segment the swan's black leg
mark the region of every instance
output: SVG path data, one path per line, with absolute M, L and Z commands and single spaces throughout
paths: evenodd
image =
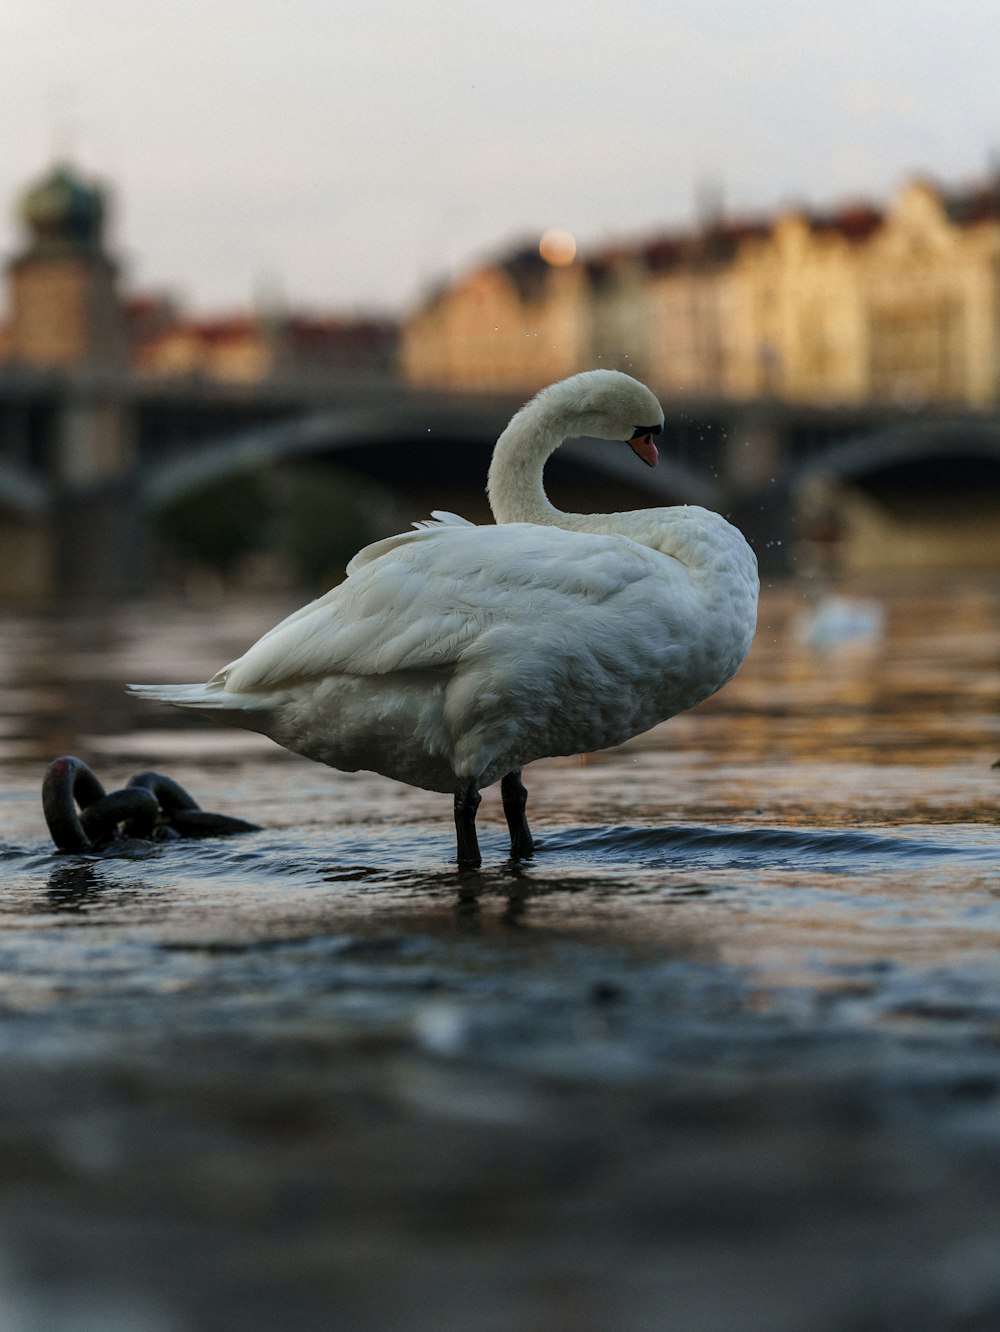
M 475 820 L 481 797 L 474 778 L 459 780 L 455 789 L 454 806 L 457 841 L 457 860 L 460 867 L 480 867 L 481 859 L 475 825 Z
M 501 783 L 501 795 L 504 812 L 510 832 L 511 844 L 511 855 L 513 859 L 522 859 L 532 856 L 534 849 L 534 843 L 526 817 L 527 791 L 521 780 L 520 769 L 503 776 Z

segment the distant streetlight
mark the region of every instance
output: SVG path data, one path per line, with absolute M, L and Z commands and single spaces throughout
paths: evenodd
M 574 236 L 566 230 L 557 228 L 552 228 L 545 231 L 539 242 L 539 252 L 544 261 L 555 267 L 566 267 L 572 263 L 576 255 L 577 248 Z

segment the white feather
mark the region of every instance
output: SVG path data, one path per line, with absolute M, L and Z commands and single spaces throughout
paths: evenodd
M 462 517 L 447 511 L 433 510 L 430 519 L 415 521 L 412 525 L 415 529 L 434 528 L 441 526 L 465 526 L 470 527 L 475 525 Z

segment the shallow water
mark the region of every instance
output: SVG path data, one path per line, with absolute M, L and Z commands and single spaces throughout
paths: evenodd
M 0 1042 L 10 1077 L 0 1096 L 0 1173 L 14 1180 L 0 1206 L 0 1282 L 23 1327 L 75 1327 L 82 1308 L 102 1327 L 307 1327 L 660 1328 L 668 1299 L 681 1327 L 809 1328 L 995 1326 L 1000 1319 L 1000 1207 L 1000 768 L 1000 586 L 958 580 L 842 589 L 877 605 L 885 630 L 817 650 L 799 641 L 815 598 L 797 585 L 768 589 L 755 648 L 740 677 L 717 698 L 613 753 L 534 764 L 525 774 L 539 854 L 519 867 L 508 862 L 496 789 L 479 810 L 484 871 L 455 871 L 449 799 L 294 759 L 263 740 L 124 697 L 124 680 L 205 679 L 293 604 L 136 604 L 110 613 L 7 617 L 0 695 Z M 110 791 L 150 766 L 179 780 L 205 807 L 259 822 L 259 834 L 73 858 L 53 852 L 37 793 L 46 762 L 64 752 L 86 759 Z
M 990 767 L 1000 754 L 1000 588 L 947 581 L 931 589 L 904 585 L 855 591 L 884 612 L 885 632 L 817 652 L 796 641 L 810 595 L 794 585 L 765 593 L 757 642 L 739 678 L 716 698 L 614 752 L 535 764 L 525 774 L 540 853 L 524 867 L 509 866 L 496 789 L 486 792 L 480 814 L 485 870 L 473 880 L 482 916 L 489 921 L 513 894 L 521 928 L 586 934 L 596 914 L 614 937 L 670 939 L 676 900 L 721 957 L 748 967 L 774 963 L 787 930 L 810 930 L 814 947 L 841 948 L 853 913 L 864 919 L 867 951 L 889 945 L 868 933 L 875 920 L 897 949 L 921 950 L 921 935 L 948 929 L 947 949 L 981 941 L 994 947 L 1000 772 Z M 222 728 L 122 694 L 125 679 L 202 679 L 288 608 L 243 602 L 232 605 L 137 605 L 97 617 L 27 617 L 8 621 L 0 743 L 0 832 L 7 887 L 0 909 L 8 930 L 36 923 L 56 884 L 83 875 L 93 888 L 78 908 L 96 923 L 146 934 L 212 928 L 214 910 L 223 909 L 222 929 L 312 931 L 342 918 L 366 929 L 392 928 L 399 911 L 435 934 L 451 929 L 445 907 L 466 882 L 452 868 L 450 801 L 365 774 L 340 774 L 286 754 L 264 738 Z M 206 807 L 252 819 L 264 830 L 247 838 L 150 848 L 79 861 L 53 853 L 41 813 L 37 787 L 47 761 L 66 751 L 80 755 L 112 790 L 141 768 L 156 767 L 186 785 Z M 772 937 L 762 958 L 756 931 L 766 925 Z M 788 966 L 799 969 L 803 960 L 789 938 Z M 135 888 L 125 909 L 120 896 L 125 883 Z

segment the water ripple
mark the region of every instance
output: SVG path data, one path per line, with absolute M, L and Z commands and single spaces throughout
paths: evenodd
M 589 859 L 624 860 L 633 865 L 728 869 L 749 868 L 783 868 L 835 873 L 859 873 L 899 866 L 903 863 L 956 858 L 969 861 L 1000 861 L 1000 845 L 961 844 L 957 841 L 847 830 L 783 828 L 670 826 L 666 827 L 607 826 L 603 827 L 564 828 L 545 838 L 545 852 Z
M 970 869 L 1000 868 L 1000 833 L 995 829 L 950 827 L 945 837 L 938 828 L 889 835 L 855 829 L 717 826 L 639 826 L 602 824 L 566 827 L 542 833 L 538 854 L 521 868 L 528 873 L 585 869 L 612 875 L 653 869 L 784 870 L 807 873 L 858 875 L 955 862 Z M 361 837 L 352 829 L 254 834 L 236 844 L 230 839 L 201 839 L 196 843 L 163 847 L 129 843 L 103 855 L 72 856 L 35 847 L 0 846 L 0 860 L 28 872 L 62 872 L 74 865 L 108 866 L 143 859 L 146 868 L 156 879 L 195 874 L 206 880 L 240 875 L 259 882 L 311 877 L 332 884 L 390 883 L 401 888 L 410 879 L 453 873 L 450 831 L 396 825 Z M 491 828 L 482 837 L 487 873 L 494 862 L 505 863 L 506 839 Z

